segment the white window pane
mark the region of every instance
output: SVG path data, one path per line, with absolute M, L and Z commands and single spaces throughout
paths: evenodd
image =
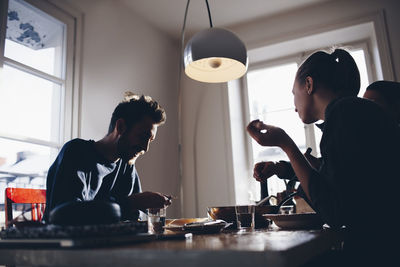
M 58 77 L 63 78 L 63 61 L 64 39 L 65 24 L 21 0 L 10 0 L 9 2 L 5 49 L 5 56 L 24 64 L 34 68 Z
M 317 155 L 320 156 L 321 156 L 320 149 L 320 142 L 322 137 L 322 133 L 321 129 L 319 129 L 314 123 L 314 131 L 316 143 L 317 151 Z
M 250 120 L 259 119 L 265 123 L 279 127 L 285 130 L 301 149 L 305 151 L 305 136 L 304 125 L 294 110 L 294 104 L 292 90 L 293 84 L 297 70 L 297 63 L 288 64 L 251 71 L 247 74 L 250 115 Z M 252 139 L 253 159 L 255 163 L 263 161 L 271 161 L 288 160 L 286 155 L 279 147 L 262 147 Z M 274 176 L 268 179 L 268 191 L 269 195 L 274 195 L 286 189 L 284 180 L 278 178 Z
M 250 110 L 252 119 L 260 117 L 264 113 L 283 109 L 294 108 L 292 89 L 295 76 L 297 69 L 297 64 L 294 63 L 252 71 L 247 74 Z
M 354 59 L 356 63 L 360 73 L 360 83 L 361 81 L 360 91 L 358 95 L 360 97 L 362 97 L 364 93 L 366 88 L 369 84 L 370 83 L 368 77 L 367 66 L 366 64 L 364 51 L 361 49 L 359 50 L 355 50 L 350 52 L 351 55 Z
M 4 192 L 4 187 L 28 187 L 45 188 L 45 180 L 49 166 L 52 164 L 57 154 L 58 149 L 37 145 L 0 138 L 0 192 Z M 0 197 L 1 202 L 5 199 Z
M 275 126 L 277 126 L 285 130 L 287 133 L 295 142 L 304 154 L 306 149 L 304 125 L 299 118 L 297 113 L 293 110 L 286 110 L 288 111 L 274 112 L 268 113 L 264 121 Z M 276 147 L 263 147 L 254 141 L 252 141 L 253 153 L 254 164 L 258 162 L 265 161 L 276 161 L 283 160 L 288 161 L 288 157 L 280 148 Z M 284 181 L 275 176 L 268 179 L 268 189 L 269 195 L 275 195 L 280 192 L 286 189 Z
M 268 195 L 272 195 L 277 196 L 277 193 L 279 193 L 287 189 L 286 188 L 285 180 L 279 178 L 275 175 L 268 179 Z
M 60 138 L 60 121 L 61 93 L 61 86 L 35 76 L 5 65 L 1 72 L 2 79 L 0 83 L 0 132 L 13 135 L 24 136 L 54 142 L 59 142 Z
M 47 171 L 55 157 L 57 155 L 58 149 L 40 145 L 33 144 L 1 138 L 0 139 L 0 170 L 21 173 L 36 174 L 40 174 L 47 173 Z
M 305 136 L 304 125 L 299 118 L 297 113 L 293 110 L 286 110 L 288 111 L 283 111 L 267 113 L 264 117 L 260 118 L 266 123 L 272 125 L 282 128 L 294 141 L 301 150 L 305 150 L 306 145 L 305 142 Z M 281 149 L 276 147 L 263 147 L 254 141 L 253 142 L 253 158 L 259 160 L 270 160 L 269 157 L 274 157 L 281 154 Z

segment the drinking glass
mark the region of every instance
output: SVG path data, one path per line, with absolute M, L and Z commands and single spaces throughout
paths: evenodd
M 249 231 L 253 231 L 255 227 L 255 206 L 253 205 L 242 205 L 238 206 L 235 206 L 236 217 L 237 227 L 238 230 Z
M 161 234 L 164 232 L 164 228 L 166 219 L 166 208 L 150 208 L 152 209 L 147 209 L 148 215 L 148 233 L 151 234 Z

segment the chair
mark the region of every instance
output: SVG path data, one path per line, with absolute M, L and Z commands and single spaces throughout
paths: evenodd
M 41 221 L 43 216 L 45 207 L 46 199 L 46 190 L 44 189 L 17 188 L 5 188 L 5 221 L 6 229 L 12 225 L 13 217 L 13 210 L 12 203 L 21 204 L 31 204 L 31 221 Z

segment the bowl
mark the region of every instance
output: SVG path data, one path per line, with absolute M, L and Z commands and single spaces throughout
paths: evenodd
M 222 206 L 218 207 L 208 207 L 207 210 L 208 216 L 214 220 L 223 220 L 229 223 L 233 223 L 232 227 L 236 227 L 236 217 L 235 206 Z M 268 218 L 264 217 L 263 214 L 275 214 L 279 211 L 279 207 L 275 205 L 266 205 L 264 206 L 255 206 L 255 228 L 261 228 L 266 227 L 270 224 Z

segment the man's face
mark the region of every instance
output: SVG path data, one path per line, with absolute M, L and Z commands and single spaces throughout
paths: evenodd
M 118 141 L 117 147 L 119 155 L 123 160 L 129 161 L 136 158 L 147 151 L 151 142 L 155 139 L 158 125 L 149 117 L 145 117 L 139 121 L 122 133 Z

